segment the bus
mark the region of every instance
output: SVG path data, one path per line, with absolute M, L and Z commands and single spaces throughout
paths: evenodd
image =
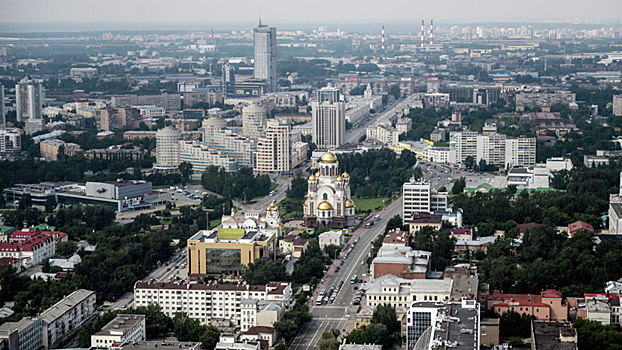
M 318 296 L 316 301 L 316 305 L 322 305 L 322 301 L 323 297 L 322 296 Z
M 380 219 L 380 215 L 376 215 L 375 217 L 375 221 L 379 221 Z
M 351 278 L 351 279 L 350 283 L 353 284 L 355 284 L 357 281 L 357 277 L 359 276 L 355 275 Z

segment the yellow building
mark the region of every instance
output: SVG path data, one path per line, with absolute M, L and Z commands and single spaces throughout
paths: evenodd
M 243 228 L 218 228 L 210 231 L 206 230 L 200 231 L 188 240 L 188 276 L 199 276 L 227 274 L 240 275 L 242 267 L 262 257 L 270 257 L 274 259 L 276 255 L 276 233 L 258 230 L 247 230 Z

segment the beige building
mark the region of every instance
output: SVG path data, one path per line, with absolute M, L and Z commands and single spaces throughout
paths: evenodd
M 200 276 L 228 274 L 239 275 L 244 266 L 260 258 L 265 257 L 276 258 L 276 233 L 259 230 L 248 230 L 244 228 L 216 228 L 218 229 L 200 231 L 188 240 L 188 276 Z
M 266 108 L 256 103 L 252 103 L 251 105 L 247 106 L 242 109 L 242 133 L 243 135 L 252 139 L 258 139 L 266 136 Z
M 266 131 L 266 136 L 259 139 L 257 145 L 256 159 L 254 165 L 254 172 L 258 174 L 277 174 L 288 173 L 291 171 L 290 148 L 290 127 L 289 123 L 285 121 L 281 122 L 278 120 L 268 120 Z
M 387 145 L 397 145 L 399 141 L 399 134 L 398 130 L 390 126 L 382 125 L 376 125 L 367 128 L 366 131 L 367 140 L 376 140 Z
M 390 274 L 376 278 L 375 281 L 368 284 L 368 289 L 366 293 L 366 299 L 367 305 L 376 307 L 383 304 L 389 304 L 396 308 L 401 307 L 409 307 L 414 301 L 448 301 L 451 295 L 453 279 L 444 279 L 440 280 L 434 279 L 403 279 Z
M 346 103 L 340 101 L 340 94 L 338 89 L 330 87 L 319 89 L 317 101 L 311 103 L 312 111 L 312 139 L 318 148 L 325 149 L 335 148 L 341 145 L 345 142 L 346 123 L 345 124 Z
M 145 315 L 137 314 L 128 315 L 119 315 L 107 324 L 99 331 L 91 336 L 91 347 L 112 347 L 112 344 L 118 344 L 131 343 L 137 341 L 142 341 L 146 340 L 146 328 Z
M 83 324 L 95 318 L 96 316 L 96 292 L 84 289 L 79 289 L 61 300 L 43 312 L 40 317 L 43 322 L 43 330 L 44 348 L 49 349 L 56 348 L 79 331 Z
M 236 134 L 233 130 L 226 129 L 227 123 L 225 120 L 218 117 L 212 117 L 203 121 L 202 125 L 203 133 L 203 143 L 211 149 L 217 150 L 226 155 L 235 158 L 240 166 L 253 167 L 255 158 L 255 153 L 257 150 L 257 141 L 242 135 Z

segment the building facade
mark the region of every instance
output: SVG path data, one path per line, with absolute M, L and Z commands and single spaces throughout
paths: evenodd
M 264 79 L 267 83 L 268 92 L 278 92 L 277 59 L 277 42 L 276 27 L 269 27 L 266 25 L 262 25 L 260 21 L 258 26 L 254 28 L 253 34 L 254 44 L 254 77 L 257 79 Z
M 33 79 L 28 75 L 15 86 L 16 91 L 17 121 L 24 122 L 28 119 L 35 119 L 39 120 L 44 118 L 43 113 L 43 106 L 45 99 L 45 91 L 41 83 Z
M 222 67 L 221 90 L 225 97 L 234 97 L 236 92 L 235 87 L 235 68 L 227 63 L 222 65 Z
M 96 292 L 83 289 L 79 289 L 61 300 L 42 313 L 40 317 L 43 323 L 43 333 L 44 345 L 46 349 L 50 349 L 58 347 L 62 345 L 73 336 L 81 328 L 83 324 L 95 318 L 96 314 Z
M 345 102 L 340 102 L 340 94 L 338 89 L 329 87 L 318 90 L 318 100 L 311 103 L 312 111 L 312 139 L 318 148 L 329 149 L 338 147 L 345 142 L 345 133 L 346 129 L 345 116 Z
M 307 227 L 325 226 L 329 228 L 343 228 L 353 226 L 355 221 L 355 205 L 351 198 L 350 189 L 350 179 L 349 174 L 345 172 L 339 176 L 339 164 L 336 156 L 329 151 L 320 158 L 319 170 L 317 174 L 309 176 L 308 185 L 308 193 L 304 205 L 304 220 Z
M 26 317 L 17 322 L 7 322 L 1 325 L 0 326 L 0 348 L 8 350 L 39 350 L 44 348 L 43 329 L 43 324 L 41 318 L 32 318 Z
M 163 172 L 167 172 L 176 171 L 180 163 L 180 154 L 179 150 L 180 144 L 179 142 L 182 138 L 182 132 L 169 126 L 157 131 L 156 136 L 156 163 L 153 165 L 155 170 Z
M 243 108 L 242 111 L 242 133 L 243 135 L 256 140 L 262 137 L 266 136 L 266 108 L 256 103 L 251 103 L 250 105 Z
M 410 218 L 414 213 L 433 212 L 431 213 L 448 210 L 449 201 L 447 192 L 436 192 L 429 183 L 418 181 L 411 177 L 410 181 L 404 183 L 402 187 L 403 199 L 403 207 L 402 218 Z
M 113 347 L 113 344 L 120 344 L 129 343 L 146 340 L 146 319 L 145 315 L 137 314 L 133 314 L 129 315 L 119 315 L 103 327 L 102 329 L 91 336 L 91 347 Z
M 256 157 L 254 164 L 254 172 L 258 174 L 286 174 L 291 172 L 290 137 L 290 127 L 289 122 L 272 119 L 267 122 L 266 133 L 265 137 L 258 138 Z
M 226 128 L 227 124 L 225 120 L 218 117 L 212 117 L 203 121 L 202 125 L 203 137 L 203 143 L 211 149 L 217 150 L 224 154 L 233 158 L 238 162 L 239 166 L 249 167 L 253 167 L 255 159 L 255 153 L 257 150 L 257 142 L 245 136 L 237 134 L 233 131 Z

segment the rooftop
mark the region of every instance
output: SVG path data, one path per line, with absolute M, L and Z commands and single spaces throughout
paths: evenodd
M 115 344 L 111 347 L 115 350 L 154 350 L 171 349 L 180 350 L 178 349 L 187 350 L 200 350 L 202 346 L 202 342 L 189 342 L 167 341 L 140 341 L 129 344 Z
M 138 324 L 145 321 L 145 315 L 135 314 L 129 315 L 119 315 L 114 319 L 104 326 L 101 330 L 94 334 L 96 336 L 121 335 L 123 335 L 131 331 Z
M 577 340 L 575 331 L 569 323 L 552 323 L 535 321 L 533 324 L 535 348 L 539 350 L 572 350 L 576 349 L 576 342 Z
M 84 289 L 80 289 L 75 291 L 43 312 L 40 317 L 44 322 L 51 323 L 63 315 L 71 310 L 79 304 L 84 301 L 91 296 L 95 295 L 94 291 Z

